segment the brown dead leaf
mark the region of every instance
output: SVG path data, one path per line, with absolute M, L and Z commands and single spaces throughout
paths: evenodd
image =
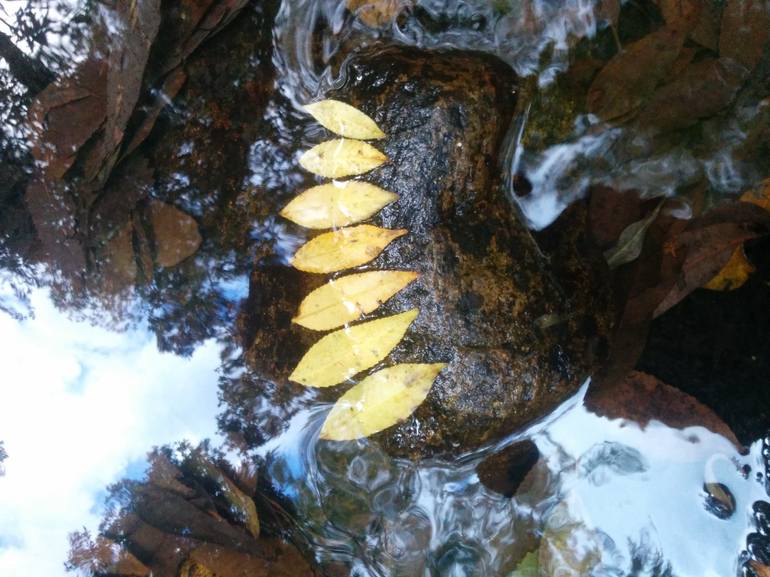
M 721 31 L 719 41 L 719 51 L 720 57 L 733 59 L 746 68 L 747 72 L 751 72 L 759 62 L 770 38 L 770 7 L 765 0 L 728 0 L 723 10 L 721 24 Z
M 136 256 L 133 247 L 133 223 L 130 219 L 107 244 L 103 256 L 102 279 L 102 285 L 105 291 L 110 294 L 118 294 L 130 288 L 136 280 L 137 272 Z
M 187 79 L 186 73 L 180 67 L 170 73 L 166 78 L 163 83 L 160 93 L 156 96 L 152 105 L 145 115 L 139 127 L 133 133 L 129 142 L 123 151 L 121 158 L 124 158 L 132 152 L 148 137 L 161 113 L 168 103 L 174 99 L 184 85 Z
M 609 61 L 596 77 L 588 92 L 587 101 L 588 110 L 606 121 L 623 122 L 633 115 L 650 97 L 659 83 L 668 75 L 682 48 L 685 37 L 685 32 L 675 27 L 666 26 L 629 45 Z
M 611 389 L 589 390 L 585 400 L 585 405 L 588 410 L 598 415 L 612 419 L 624 419 L 638 423 L 643 430 L 651 420 L 659 421 L 670 427 L 678 429 L 695 426 L 701 426 L 728 439 L 740 452 L 743 448 L 731 429 L 710 409 L 691 396 L 664 383 L 651 375 L 633 370 L 619 383 Z
M 661 131 L 677 130 L 691 126 L 701 120 L 715 115 L 731 104 L 745 79 L 745 69 L 732 60 L 721 58 L 702 60 L 689 65 L 669 83 L 658 88 L 639 114 L 638 123 L 639 128 L 651 128 Z
M 722 11 L 722 3 L 718 0 L 703 0 L 699 17 L 695 26 L 690 35 L 690 39 L 697 44 L 706 48 L 714 52 L 718 52 L 720 30 Z
M 149 0 L 138 4 L 125 2 L 118 2 L 114 13 L 115 24 L 124 32 L 110 37 L 107 79 L 107 114 L 104 128 L 82 157 L 84 178 L 99 187 L 104 184 L 117 161 L 127 126 L 142 91 L 144 74 L 152 45 L 160 26 L 160 0 Z
M 160 267 L 171 267 L 175 266 L 196 252 L 202 241 L 196 221 L 190 216 L 171 205 L 157 201 L 151 201 L 149 209 L 149 217 L 152 227 L 156 250 L 155 261 Z
M 657 2 L 663 17 L 667 25 L 686 29 L 688 31 L 696 26 L 704 3 L 700 0 L 658 0 Z
M 42 169 L 48 178 L 57 179 L 63 177 L 75 161 L 79 150 L 103 125 L 107 116 L 106 100 L 107 66 L 105 62 L 89 59 L 82 63 L 72 76 L 58 81 L 50 85 L 39 94 L 30 109 L 30 122 L 35 134 L 32 153 L 36 160 L 42 163 Z
M 596 186 L 590 189 L 589 200 L 588 223 L 590 233 L 593 241 L 600 250 L 605 251 L 616 243 L 622 231 L 630 224 L 641 219 L 643 210 L 642 201 L 637 191 L 617 191 L 611 188 L 603 186 Z
M 737 289 L 744 284 L 756 269 L 747 259 L 743 246 L 736 248 L 727 264 L 722 269 L 719 274 L 710 280 L 704 287 L 711 290 L 726 291 Z M 756 189 L 745 192 L 739 200 L 754 204 L 770 212 L 770 179 L 766 181 Z
M 692 220 L 681 233 L 669 237 L 663 247 L 664 254 L 669 254 L 676 258 L 682 258 L 681 266 L 673 278 L 667 278 L 662 286 L 670 286 L 669 291 L 652 313 L 655 318 L 679 302 L 692 291 L 703 286 L 715 276 L 729 261 L 735 249 L 745 241 L 767 235 L 770 231 L 770 213 L 752 204 L 744 202 L 735 202 L 716 207 L 698 218 Z

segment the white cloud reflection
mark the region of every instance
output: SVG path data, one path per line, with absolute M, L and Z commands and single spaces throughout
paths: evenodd
M 188 359 L 157 351 L 154 336 L 145 328 L 119 333 L 68 318 L 51 304 L 46 290 L 32 292 L 31 303 L 36 317 L 20 322 L 0 313 L 0 436 L 9 455 L 5 476 L 0 478 L 0 575 L 47 577 L 64 574 L 63 564 L 68 550 L 68 533 L 85 525 L 93 530 L 98 524 L 105 486 L 136 469 L 151 446 L 187 439 L 193 442 L 216 436 L 218 346 L 212 341 L 206 342 Z

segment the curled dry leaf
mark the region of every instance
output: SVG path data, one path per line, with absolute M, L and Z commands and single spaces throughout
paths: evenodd
M 368 219 L 384 207 L 398 199 L 398 195 L 365 182 L 355 181 L 335 182 L 313 187 L 303 192 L 289 203 L 279 214 L 285 218 L 309 229 L 321 229 L 346 226 Z
M 615 246 L 603 253 L 610 268 L 614 268 L 632 261 L 638 258 L 641 253 L 644 242 L 645 235 L 647 230 L 657 217 L 665 199 L 663 199 L 658 204 L 654 211 L 648 216 L 631 224 L 623 230 Z
M 369 271 L 332 280 L 310 293 L 301 303 L 298 313 L 293 322 L 310 329 L 321 331 L 333 329 L 358 319 L 363 314 L 370 313 L 418 277 L 418 273 L 410 271 Z
M 362 140 L 377 139 L 385 138 L 385 134 L 371 118 L 351 105 L 332 99 L 322 101 L 307 105 L 303 108 L 317 121 L 329 130 L 343 137 Z
M 336 403 L 327 417 L 320 435 L 322 439 L 341 441 L 366 437 L 383 430 L 407 418 L 425 399 L 435 379 L 446 364 L 437 362 L 436 364 L 400 364 L 377 371 L 346 392 Z
M 362 371 L 370 368 L 385 358 L 402 339 L 406 331 L 419 313 L 419 309 L 412 309 L 403 313 L 363 323 L 350 328 L 341 329 L 325 336 L 308 350 L 289 377 L 293 381 L 306 386 L 327 387 L 340 383 Z
M 299 160 L 300 164 L 305 170 L 326 178 L 341 178 L 366 173 L 386 162 L 387 158 L 384 154 L 366 142 L 342 138 L 324 142 L 305 152 Z
M 364 264 L 376 258 L 389 243 L 407 233 L 406 229 L 386 229 L 370 225 L 360 225 L 319 235 L 301 247 L 294 256 L 291 263 L 294 267 L 305 272 L 320 273 L 329 273 L 343 270 Z

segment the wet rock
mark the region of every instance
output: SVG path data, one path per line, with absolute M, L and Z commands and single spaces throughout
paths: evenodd
M 470 53 L 427 52 L 392 48 L 359 54 L 346 63 L 347 83 L 342 91 L 328 95 L 351 103 L 373 117 L 388 135 L 382 146 L 390 161 L 366 179 L 400 195 L 400 200 L 380 213 L 374 223 L 390 228 L 407 228 L 410 234 L 394 243 L 366 268 L 383 269 L 404 268 L 420 272 L 420 278 L 381 308 L 378 316 L 418 307 L 422 311 L 402 342 L 387 362 L 448 362 L 422 406 L 406 421 L 375 436 L 390 453 L 414 457 L 461 452 L 499 438 L 546 413 L 578 389 L 590 371 L 584 327 L 591 311 L 573 310 L 539 250 L 502 190 L 497 160 L 515 103 L 516 83 L 513 72 L 493 57 Z M 292 325 L 290 321 L 301 299 L 326 278 L 288 270 L 265 259 L 253 272 L 244 325 L 249 359 L 256 370 L 283 385 L 290 371 L 318 335 Z M 548 315 L 561 321 L 543 329 L 536 321 Z M 341 391 L 326 391 L 325 398 L 335 399 Z M 257 303 L 269 308 L 260 312 Z
M 770 536 L 770 503 L 763 501 L 756 501 L 752 507 L 755 522 L 758 532 L 766 537 Z
M 480 481 L 489 489 L 506 497 L 512 497 L 516 492 L 526 476 L 539 459 L 539 451 L 536 445 L 530 440 L 526 440 L 514 444 L 487 458 L 479 464 L 476 471 Z
M 721 483 L 706 483 L 703 488 L 706 494 L 705 506 L 708 511 L 720 519 L 728 519 L 734 514 L 736 505 L 734 496 L 727 486 Z
M 151 201 L 148 211 L 154 238 L 155 248 L 155 262 L 162 267 L 173 267 L 192 255 L 197 251 L 201 243 L 201 238 L 196 221 L 190 216 L 171 205 L 157 201 Z

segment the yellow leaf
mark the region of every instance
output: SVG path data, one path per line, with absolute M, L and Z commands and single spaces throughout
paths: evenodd
M 441 370 L 447 366 L 444 362 L 435 364 L 401 364 L 386 368 L 372 374 L 344 394 L 336 403 L 327 417 L 320 434 L 320 438 L 339 441 L 350 440 L 366 437 L 383 430 L 407 418 L 425 399 L 435 379 Z
M 279 214 L 285 218 L 309 229 L 320 229 L 347 226 L 370 218 L 385 206 L 397 200 L 399 196 L 368 183 L 357 181 L 337 182 L 313 187 L 303 192 L 288 204 Z
M 417 272 L 405 271 L 369 271 L 332 280 L 310 293 L 301 303 L 298 313 L 293 322 L 310 329 L 321 331 L 333 329 L 355 320 L 363 314 L 370 313 L 418 277 Z
M 413 5 L 413 0 L 347 0 L 347 8 L 356 14 L 356 16 L 368 26 L 374 28 L 381 28 L 391 24 L 403 8 Z
M 321 143 L 304 153 L 299 160 L 301 166 L 308 171 L 326 178 L 339 178 L 366 173 L 384 163 L 388 159 L 384 154 L 366 142 L 342 138 Z
M 402 339 L 406 331 L 418 314 L 418 309 L 412 309 L 403 313 L 359 324 L 353 327 L 341 329 L 325 336 L 309 349 L 290 376 L 290 380 L 307 386 L 320 387 L 328 387 L 340 383 L 362 371 L 370 368 L 385 358 Z
M 298 249 L 291 262 L 294 267 L 305 272 L 320 273 L 329 273 L 347 269 L 364 264 L 376 258 L 389 243 L 407 233 L 406 229 L 386 229 L 370 225 L 359 225 L 354 227 L 346 228 L 322 234 L 314 238 Z
M 766 210 L 770 211 L 770 179 L 767 179 L 762 183 L 758 189 L 753 189 L 746 192 L 741 195 L 740 200 L 744 202 L 748 202 L 764 208 Z
M 337 134 L 344 137 L 363 140 L 385 138 L 385 134 L 371 118 L 351 105 L 332 99 L 322 101 L 307 105 L 303 108 L 324 127 Z
M 736 289 L 744 284 L 755 270 L 753 266 L 748 260 L 745 254 L 743 247 L 739 246 L 733 253 L 729 261 L 722 269 L 719 274 L 706 284 L 704 288 L 717 291 L 728 291 Z

